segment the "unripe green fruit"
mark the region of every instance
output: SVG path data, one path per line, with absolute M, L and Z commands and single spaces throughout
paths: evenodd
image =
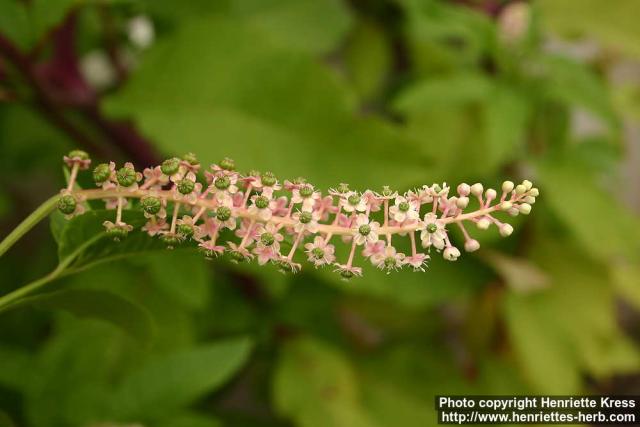
M 195 186 L 195 182 L 189 179 L 184 179 L 180 180 L 177 184 L 177 188 L 180 193 L 184 195 L 190 194 L 194 190 Z
M 195 154 L 193 153 L 188 153 L 183 156 L 183 160 L 190 164 L 191 165 L 196 165 L 199 163 Z
M 58 200 L 57 207 L 59 211 L 66 215 L 69 215 L 74 213 L 76 209 L 77 205 L 76 199 L 71 195 L 68 194 L 63 196 Z
M 214 186 L 218 189 L 221 190 L 225 190 L 229 188 L 231 183 L 230 184 L 230 179 L 226 176 L 220 176 L 222 177 L 217 177 L 214 182 Z
M 154 215 L 158 213 L 161 209 L 162 205 L 160 199 L 156 197 L 152 196 L 147 196 L 149 197 L 144 197 L 141 201 L 141 206 L 144 211 L 149 214 Z
M 306 212 L 302 212 L 299 217 L 299 221 L 303 224 L 307 224 L 311 222 L 312 218 L 313 218 L 311 213 L 304 211 Z
M 263 185 L 270 187 L 276 184 L 277 180 L 277 179 L 274 174 L 270 172 L 266 172 L 266 173 L 262 175 L 261 179 Z
M 116 176 L 118 182 L 121 186 L 125 187 L 129 187 L 133 185 L 136 181 L 136 173 L 134 169 L 130 167 L 123 167 L 117 171 Z
M 116 241 L 120 241 L 128 236 L 128 231 L 125 227 L 114 226 L 106 231 L 106 235 Z
M 273 234 L 268 232 L 266 232 L 261 235 L 260 239 L 263 245 L 264 244 L 266 246 L 271 246 L 275 242 L 275 238 Z
M 300 195 L 304 198 L 306 198 L 310 197 L 313 193 L 313 189 L 312 187 L 308 185 L 305 185 L 301 187 L 299 191 Z
M 73 150 L 68 153 L 68 157 L 71 158 L 78 158 L 82 160 L 86 160 L 89 159 L 89 156 L 87 152 L 80 150 Z
M 94 181 L 98 184 L 100 184 L 106 181 L 110 176 L 111 172 L 108 164 L 104 163 L 97 165 L 93 172 L 93 177 Z
M 268 207 L 269 203 L 269 199 L 267 197 L 263 196 L 257 196 L 255 200 L 255 206 L 260 209 L 264 209 Z
M 192 225 L 186 224 L 179 224 L 177 227 L 177 233 L 187 239 L 191 238 L 194 234 L 194 229 Z
M 160 167 L 163 174 L 169 176 L 173 175 L 179 171 L 180 161 L 180 160 L 176 158 L 172 158 L 164 161 Z
M 226 170 L 231 171 L 235 169 L 235 161 L 229 158 L 225 158 L 220 162 L 219 166 L 223 169 Z
M 224 222 L 228 220 L 231 216 L 232 212 L 230 208 L 225 206 L 222 206 L 217 209 L 216 214 L 217 219 Z

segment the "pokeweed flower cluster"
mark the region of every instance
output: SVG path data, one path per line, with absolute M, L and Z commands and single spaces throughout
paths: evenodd
M 420 187 L 401 194 L 385 186 L 378 192 L 370 190 L 359 192 L 342 183 L 324 194 L 302 178 L 281 182 L 273 173 L 252 171 L 244 174 L 237 171 L 233 160 L 227 158 L 205 170 L 193 154 L 168 159 L 158 166 L 137 171 L 131 162 L 119 167 L 113 162 L 99 164 L 92 170 L 97 189 L 76 189 L 78 171 L 89 169 L 91 161 L 87 153 L 76 149 L 63 158 L 70 170 L 68 184 L 62 191 L 58 203 L 58 209 L 69 218 L 83 213 L 86 202 L 92 199 L 103 199 L 107 209 L 115 209 L 113 221 L 104 221 L 106 234 L 116 240 L 125 239 L 134 227 L 123 221 L 122 212 L 135 202 L 147 220 L 141 231 L 160 238 L 170 249 L 190 239 L 195 242 L 208 259 L 227 252 L 233 261 L 256 259 L 259 264 L 276 263 L 283 271 L 298 272 L 300 253 L 315 267 L 330 266 L 345 279 L 362 275 L 362 269 L 355 264 L 357 251 L 375 267 L 389 271 L 405 268 L 423 272 L 433 251 L 441 252 L 445 260 L 454 261 L 461 257 L 460 249 L 451 243 L 449 227 L 458 227 L 464 239 L 463 249 L 471 253 L 481 246 L 469 233 L 464 223 L 473 224 L 483 231 L 495 225 L 503 237 L 513 233 L 513 227 L 494 216 L 501 211 L 509 215 L 529 214 L 539 192 L 528 179 L 517 185 L 510 181 L 504 181 L 500 193 L 479 183 L 458 185 L 454 192 L 446 183 Z M 407 238 L 411 252 L 401 253 L 393 243 Z M 337 259 L 335 245 L 348 245 L 347 259 Z M 237 238 L 223 243 L 221 232 L 226 228 Z M 293 243 L 283 251 L 285 237 Z M 471 204 L 478 207 L 466 212 Z

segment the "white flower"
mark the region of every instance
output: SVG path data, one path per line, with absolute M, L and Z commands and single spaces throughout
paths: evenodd
M 356 211 L 361 212 L 365 212 L 367 208 L 366 203 L 363 197 L 354 191 L 350 191 L 344 196 L 343 201 L 343 210 L 350 213 Z
M 398 253 L 393 246 L 386 246 L 386 247 L 382 256 L 378 258 L 376 266 L 381 269 L 387 269 L 389 273 L 392 270 L 396 270 L 402 267 L 405 256 L 403 253 Z
M 447 233 L 444 223 L 438 219 L 436 215 L 432 213 L 427 213 L 424 218 L 422 231 L 420 235 L 423 247 L 427 248 L 433 245 L 439 250 L 443 250 Z
M 362 245 L 368 242 L 375 242 L 378 240 L 378 236 L 379 224 L 374 221 L 370 221 L 366 215 L 362 214 L 356 218 L 355 223 L 352 228 L 354 234 L 354 238 L 357 245 Z
M 394 206 L 390 207 L 389 212 L 392 218 L 396 221 L 400 223 L 404 222 L 406 220 L 415 220 L 419 218 L 419 213 L 417 209 L 417 205 L 411 202 L 402 196 L 397 196 L 394 203 Z

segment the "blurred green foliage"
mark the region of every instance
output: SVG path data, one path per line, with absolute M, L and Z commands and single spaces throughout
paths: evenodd
M 640 299 L 640 222 L 624 198 L 639 187 L 623 180 L 620 170 L 630 146 L 623 129 L 639 117 L 638 86 L 616 85 L 608 74 L 616 65 L 637 59 L 640 36 L 633 20 L 639 10 L 634 0 L 616 2 L 555 0 L 526 3 L 523 14 L 505 1 L 364 0 L 189 0 L 22 1 L 0 0 L 0 32 L 22 50 L 48 56 L 37 47 L 71 11 L 76 15 L 78 56 L 107 48 L 99 14 L 107 12 L 132 68 L 125 82 L 100 92 L 101 108 L 110 119 L 130 119 L 164 156 L 192 151 L 206 164 L 229 155 L 244 169 L 270 170 L 284 178 L 303 176 L 324 189 L 345 181 L 361 189 L 389 184 L 400 189 L 431 182 L 480 181 L 493 186 L 507 178 L 531 178 L 542 191 L 533 216 L 516 220 L 516 235 L 502 241 L 496 233 L 485 233 L 482 250 L 451 264 L 435 257 L 426 273 L 401 272 L 390 276 L 366 267 L 364 278 L 345 284 L 329 273 L 311 271 L 284 277 L 271 268 L 205 261 L 189 247 L 168 252 L 136 232 L 118 245 L 101 240 L 101 222 L 110 215 L 98 208 L 67 223 L 55 215 L 0 260 L 1 294 L 57 270 L 45 290 L 0 316 L 0 422 L 8 425 L 97 427 L 138 423 L 160 427 L 265 426 L 422 426 L 435 424 L 434 394 L 623 393 L 615 378 L 639 374 L 638 327 Z M 33 209 L 62 186 L 61 155 L 78 144 L 34 107 L 32 89 L 7 62 L 0 62 L 0 93 L 17 93 L 0 104 L 0 218 L 3 236 Z M 128 19 L 142 13 L 154 23 L 156 41 L 147 50 L 130 46 L 124 30 Z M 600 50 L 588 59 L 550 46 L 550 41 L 569 43 L 594 42 Z M 595 132 L 576 132 L 577 112 L 597 124 Z M 92 135 L 80 114 L 63 112 Z M 132 212 L 128 222 L 142 221 Z

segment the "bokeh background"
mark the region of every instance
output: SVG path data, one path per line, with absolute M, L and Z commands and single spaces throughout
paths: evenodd
M 0 237 L 8 234 L 25 216 L 64 185 L 61 157 L 74 147 L 90 151 L 95 161 L 134 161 L 139 167 L 193 150 L 205 165 L 229 155 L 241 169 L 271 170 L 283 179 L 303 176 L 324 190 L 344 181 L 361 190 L 389 184 L 400 190 L 435 182 L 477 182 L 497 186 L 505 179 L 532 179 L 541 192 L 531 216 L 515 218 L 515 235 L 503 240 L 493 231 L 480 233 L 481 250 L 451 264 L 435 256 L 427 272 L 386 274 L 367 269 L 364 278 L 345 283 L 328 273 L 309 271 L 293 276 L 279 274 L 274 268 L 206 261 L 192 250 L 130 252 L 126 256 L 98 258 L 47 285 L 46 290 L 101 291 L 99 301 L 51 302 L 0 312 L 0 426 L 316 427 L 386 427 L 435 425 L 434 394 L 501 394 L 640 393 L 640 145 L 640 3 L 636 0 L 456 0 L 0 0 Z M 59 234 L 55 220 L 44 222 L 0 259 L 0 294 L 4 294 L 48 273 L 57 265 Z

